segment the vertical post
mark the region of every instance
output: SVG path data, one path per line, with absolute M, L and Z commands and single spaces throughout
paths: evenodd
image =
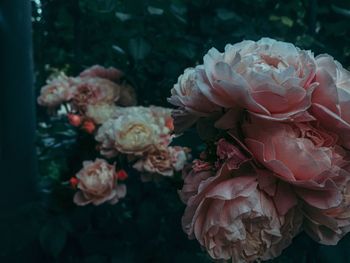
M 35 153 L 35 107 L 34 100 L 32 56 L 31 5 L 31 0 L 1 0 L 0 3 L 0 118 L 0 176 L 1 182 L 0 201 L 0 205 L 4 210 L 8 210 L 17 206 L 22 205 L 29 201 L 33 200 L 35 193 L 36 158 Z

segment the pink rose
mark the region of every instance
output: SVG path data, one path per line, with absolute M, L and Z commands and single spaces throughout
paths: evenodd
M 91 203 L 95 205 L 99 205 L 107 201 L 112 204 L 117 203 L 121 198 L 125 197 L 126 193 L 126 186 L 117 184 L 117 178 L 114 165 L 110 165 L 105 161 L 101 159 L 96 159 L 94 162 L 90 161 L 86 161 L 83 163 L 83 167 L 76 175 L 77 180 L 78 178 L 78 183 L 77 187 L 80 191 L 77 192 L 74 197 L 74 202 L 78 205 L 82 206 Z
M 304 228 L 307 234 L 312 237 L 316 241 L 325 245 L 336 245 L 340 239 L 350 232 L 350 178 L 349 174 L 346 174 L 346 181 L 339 187 L 341 192 L 341 203 L 336 207 L 331 208 L 327 209 L 320 209 L 316 207 L 306 204 L 305 203 L 303 207 L 303 211 L 305 216 L 304 224 Z
M 119 83 L 120 79 L 122 78 L 124 74 L 119 70 L 115 68 L 112 67 L 106 68 L 102 66 L 98 65 L 91 66 L 93 67 L 88 68 L 82 72 L 81 72 L 79 76 L 83 78 L 87 77 L 90 78 L 96 78 L 96 77 L 100 78 L 107 79 L 113 82 Z
M 192 168 L 194 171 L 195 172 L 199 172 L 204 171 L 211 170 L 213 169 L 213 165 L 211 163 L 197 159 L 196 159 L 194 160 L 193 160 L 192 164 Z
M 159 149 L 155 149 L 151 150 L 147 153 L 145 157 L 136 162 L 133 167 L 137 170 L 139 171 L 151 173 L 155 173 L 166 176 L 173 176 L 174 172 L 173 168 L 170 154 L 167 148 Z
M 343 68 L 341 64 L 336 61 L 329 55 L 321 55 L 316 58 L 317 68 L 315 81 L 319 83 L 319 87 L 315 91 L 312 97 L 312 113 L 322 124 L 325 128 L 338 134 L 341 140 L 341 144 L 345 147 L 350 148 L 350 76 L 350 72 Z
M 123 106 L 133 106 L 137 104 L 136 94 L 134 88 L 126 81 L 121 79 L 124 77 L 124 73 L 117 69 L 112 67 L 106 68 L 99 65 L 95 65 L 83 71 L 79 76 L 82 78 L 100 78 L 105 79 L 120 85 L 120 96 L 118 101 L 118 105 Z
M 290 43 L 282 42 L 267 38 L 263 38 L 257 42 L 251 41 L 245 41 L 232 45 L 227 45 L 223 54 L 213 47 L 204 58 L 204 66 L 205 74 L 199 74 L 199 79 L 196 83 L 202 94 L 206 96 L 209 100 L 217 105 L 227 108 L 242 108 L 246 109 L 251 113 L 258 116 L 269 119 L 282 120 L 311 120 L 312 116 L 307 111 L 311 104 L 311 95 L 317 83 L 310 84 L 314 77 L 316 68 L 313 54 L 309 51 L 301 50 Z
M 199 67 L 195 68 L 187 68 L 182 75 L 178 78 L 178 82 L 174 86 L 171 91 L 171 97 L 167 100 L 172 104 L 182 108 L 195 115 L 200 116 L 205 116 L 211 113 L 220 109 L 218 106 L 211 102 L 203 95 L 198 86 L 201 84 L 197 83 L 200 81 L 199 75 L 205 74 L 203 67 Z M 204 82 L 200 85 L 206 85 Z
M 203 167 L 201 166 L 202 162 L 198 160 L 195 160 L 193 166 L 191 167 L 190 165 L 186 166 L 185 167 L 182 172 L 182 177 L 184 181 L 184 184 L 182 188 L 179 192 L 179 195 L 182 201 L 187 204 L 188 200 L 192 197 L 198 194 L 199 186 L 201 183 L 210 177 L 213 177 L 215 174 L 211 166 L 208 165 L 208 163 Z M 200 168 L 202 169 L 197 169 Z
M 222 138 L 217 143 L 217 154 L 219 161 L 218 159 L 217 165 L 219 168 L 224 161 L 227 165 L 229 169 L 238 169 L 242 163 L 243 163 L 250 159 L 248 158 L 234 145 L 226 140 Z
M 120 86 L 106 79 L 98 78 L 76 78 L 80 81 L 76 85 L 76 89 L 73 98 L 73 104 L 78 110 L 85 111 L 88 105 L 95 104 L 103 103 L 108 104 L 113 104 L 119 99 L 120 95 Z
M 337 138 L 335 135 L 324 130 L 317 126 L 317 123 L 280 123 L 256 118 L 252 117 L 250 121 L 243 124 L 243 131 L 246 145 L 256 159 L 268 169 L 272 171 L 274 176 L 294 186 L 294 190 L 298 196 L 311 205 L 323 209 L 337 206 L 341 201 L 341 196 L 339 187 L 345 179 L 343 167 L 347 163 L 344 158 L 346 154 L 340 147 L 335 145 Z
M 49 80 L 45 86 L 41 88 L 41 93 L 39 97 L 38 98 L 38 104 L 48 107 L 56 107 L 63 103 L 64 102 L 68 102 L 72 97 L 74 92 L 74 88 L 72 87 L 72 83 L 74 82 L 73 78 L 71 78 L 67 77 L 64 73 L 59 73 L 61 74 L 54 78 Z
M 174 171 L 181 171 L 187 161 L 187 156 L 186 149 L 178 146 L 173 147 L 160 147 L 152 149 L 145 154 L 145 156 L 136 162 L 133 167 L 137 170 L 142 172 L 155 173 L 166 176 L 170 177 L 174 175 Z
M 197 239 L 202 246 L 204 246 L 212 258 L 216 260 L 228 260 L 232 258 L 232 262 L 252 262 L 256 260 L 267 260 L 276 257 L 290 244 L 292 239 L 300 230 L 302 219 L 301 213 L 299 213 L 293 208 L 284 216 L 279 216 L 270 197 L 266 194 L 258 189 L 257 177 L 251 172 L 245 172 L 237 170 L 233 175 L 225 166 L 213 177 L 204 178 L 197 186 L 197 190 L 192 190 L 192 194 L 184 198 L 187 202 L 187 206 L 182 221 L 183 227 L 186 233 L 191 237 Z M 186 176 L 185 179 L 185 194 L 189 192 L 186 188 L 191 184 L 186 183 Z M 193 182 L 192 178 L 189 182 Z

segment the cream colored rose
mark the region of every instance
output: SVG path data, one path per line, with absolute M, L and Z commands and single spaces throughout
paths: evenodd
M 97 133 L 96 140 L 100 142 L 105 149 L 101 153 L 103 154 L 106 150 L 122 152 L 122 153 L 140 155 L 154 146 L 159 140 L 159 127 L 155 124 L 151 115 L 141 109 L 139 111 L 131 112 L 126 111 L 116 119 L 112 119 L 103 124 Z M 113 142 L 113 149 L 107 149 L 112 146 Z
M 83 167 L 76 175 L 77 180 L 78 178 L 78 183 L 77 187 L 80 191 L 77 192 L 74 197 L 74 202 L 78 205 L 86 205 L 90 203 L 95 205 L 99 205 L 107 201 L 112 204 L 118 203 L 119 199 L 125 197 L 126 193 L 126 185 L 117 185 L 117 178 L 115 174 L 115 165 L 110 165 L 105 161 L 101 159 L 96 159 L 94 162 L 90 161 L 86 161 L 83 163 Z

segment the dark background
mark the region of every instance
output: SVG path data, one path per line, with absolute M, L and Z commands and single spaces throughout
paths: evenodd
M 191 1 L 179 0 L 165 1 L 115 0 L 32 0 L 33 39 L 36 95 L 49 75 L 57 70 L 63 70 L 69 75 L 75 75 L 85 68 L 94 64 L 117 67 L 127 73 L 137 90 L 140 105 L 168 105 L 166 101 L 172 86 L 185 68 L 201 63 L 203 55 L 213 46 L 222 51 L 225 44 L 239 42 L 245 39 L 257 40 L 266 36 L 290 42 L 304 49 L 311 49 L 315 54 L 330 53 L 346 67 L 350 65 L 350 1 L 306 0 L 302 1 L 240 0 L 195 0 Z M 127 198 L 115 206 L 105 205 L 98 207 L 75 207 L 72 203 L 72 191 L 59 183 L 70 178 L 81 166 L 81 160 L 96 158 L 93 139 L 72 129 L 63 118 L 49 116 L 44 108 L 37 108 L 37 153 L 39 164 L 38 187 L 40 198 L 11 212 L 1 213 L 0 232 L 1 239 L 0 262 L 55 262 L 70 263 L 165 262 L 211 262 L 195 241 L 188 241 L 181 228 L 180 222 L 184 207 L 177 196 L 177 189 L 182 186 L 180 179 L 166 180 L 155 183 L 141 183 L 136 173 L 130 170 Z M 350 237 L 346 237 L 335 247 L 327 247 L 316 244 L 303 234 L 295 239 L 292 246 L 273 262 L 350 262 Z M 197 150 L 200 145 L 194 132 L 190 131 L 179 142 Z

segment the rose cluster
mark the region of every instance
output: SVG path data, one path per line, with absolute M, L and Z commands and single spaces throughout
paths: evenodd
M 204 57 L 204 64 L 186 70 L 171 91 L 170 102 L 179 107 L 173 113 L 176 132 L 181 132 L 196 124 L 199 135 L 206 141 L 207 148 L 193 164 L 183 170 L 184 184 L 179 196 L 187 206 L 182 219 L 183 228 L 190 238 L 196 238 L 214 260 L 231 260 L 235 262 L 250 262 L 270 259 L 278 256 L 291 242 L 294 236 L 303 231 L 320 244 L 335 245 L 350 229 L 350 73 L 329 55 L 314 56 L 312 52 L 300 49 L 289 43 L 264 38 L 256 42 L 245 41 L 232 45 L 227 45 L 222 53 L 212 47 Z
M 42 87 L 38 102 L 42 106 L 48 107 L 51 111 L 61 107 L 66 115 L 70 124 L 94 135 L 99 153 L 105 158 L 114 163 L 112 166 L 102 159 L 84 162 L 82 170 L 70 179 L 70 183 L 75 189 L 79 190 L 74 197 L 74 202 L 79 205 L 93 204 L 98 205 L 105 202 L 115 203 L 126 195 L 126 186 L 118 183 L 128 178 L 125 169 L 132 167 L 141 173 L 141 179 L 147 180 L 164 176 L 171 177 L 177 172 L 181 171 L 189 157 L 189 149 L 184 147 L 170 145 L 174 136 L 172 134 L 174 128 L 170 109 L 153 106 L 148 107 L 136 106 L 136 93 L 121 71 L 114 68 L 105 68 L 101 66 L 94 66 L 85 70 L 76 77 L 68 77 L 63 72 L 48 80 L 47 85 Z

